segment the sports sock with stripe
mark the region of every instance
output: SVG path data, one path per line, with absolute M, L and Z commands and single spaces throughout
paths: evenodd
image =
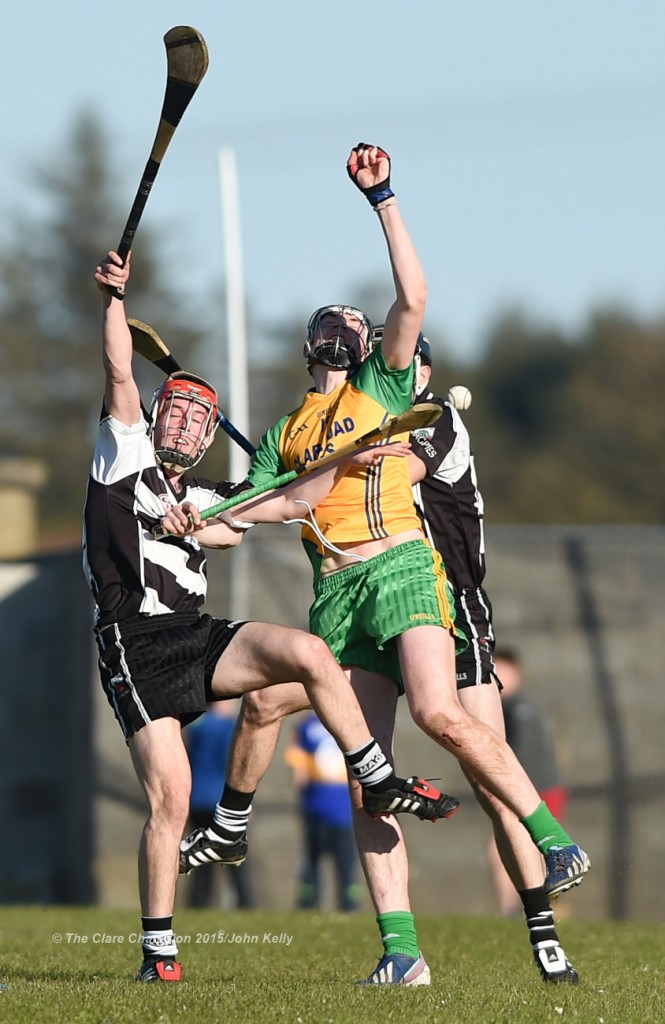
M 404 782 L 396 776 L 392 766 L 383 753 L 377 742 L 372 738 L 369 742 L 361 747 L 351 751 L 344 752 L 345 760 L 353 775 L 362 787 L 366 787 L 375 792 L 382 792 L 398 786 Z
M 411 912 L 403 911 L 394 911 L 377 915 L 377 919 L 385 952 L 387 955 L 396 954 L 402 954 L 416 958 L 420 955 L 414 917 Z
M 517 891 L 523 906 L 531 944 L 535 947 L 539 943 L 545 941 L 559 942 L 555 926 L 551 903 L 544 890 L 544 886 L 532 889 Z
M 543 800 L 535 811 L 520 820 L 527 830 L 534 843 L 543 854 L 547 854 L 552 848 L 572 845 L 572 839 L 550 812 Z
M 252 809 L 252 803 L 254 792 L 244 793 L 225 785 L 222 796 L 214 811 L 213 821 L 206 831 L 209 837 L 219 839 L 226 843 L 233 843 L 244 836 Z
M 172 916 L 162 918 L 142 917 L 142 950 L 144 957 L 177 957 L 178 949 L 172 927 Z

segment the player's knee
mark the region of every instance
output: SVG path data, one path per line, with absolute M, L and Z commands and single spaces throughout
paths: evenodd
M 293 655 L 298 674 L 297 678 L 303 682 L 316 681 L 332 667 L 336 665 L 332 654 L 324 640 L 303 631 L 293 640 Z
M 417 725 L 428 735 L 452 751 L 463 745 L 468 717 L 459 703 L 456 702 L 445 708 L 431 708 L 423 705 L 412 710 L 412 716 Z
M 243 696 L 241 716 L 241 726 L 253 729 L 259 729 L 279 721 L 289 713 L 285 705 L 279 686 L 274 686 L 247 693 Z
M 189 814 L 189 787 L 181 787 L 165 785 L 149 793 L 150 821 L 154 824 L 170 828 L 176 831 L 183 831 Z

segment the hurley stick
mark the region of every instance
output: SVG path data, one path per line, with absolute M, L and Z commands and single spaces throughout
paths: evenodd
M 439 419 L 443 410 L 437 403 L 420 403 L 402 413 L 390 418 L 383 424 L 367 432 L 341 448 L 310 463 L 301 470 L 291 470 L 262 485 L 249 489 L 204 510 L 200 514 L 202 520 L 213 518 L 223 512 L 272 490 L 280 488 L 339 459 L 355 453 L 361 449 L 402 433 L 406 433 L 432 425 Z M 169 534 L 161 525 L 152 528 L 153 537 L 160 538 Z
M 208 50 L 202 35 L 196 29 L 186 26 L 178 26 L 169 30 L 164 37 L 167 57 L 167 83 L 156 136 L 117 250 L 123 265 L 132 246 L 135 234 L 162 161 L 176 129 L 185 111 L 208 68 Z M 122 298 L 124 294 L 114 287 L 107 288 L 116 298 Z
M 132 336 L 132 342 L 134 351 L 151 362 L 168 375 L 182 370 L 182 366 L 175 358 L 166 344 L 156 331 L 149 325 L 134 318 L 128 318 L 127 322 Z M 228 420 L 220 407 L 218 413 L 219 424 L 229 437 L 239 445 L 250 456 L 254 454 L 256 450 L 253 444 Z

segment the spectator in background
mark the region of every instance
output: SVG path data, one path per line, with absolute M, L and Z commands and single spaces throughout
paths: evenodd
M 523 670 L 519 655 L 512 649 L 504 648 L 495 650 L 494 659 L 497 674 L 502 684 L 502 700 L 507 741 L 551 812 L 560 822 L 564 822 L 569 793 L 559 770 L 554 742 L 543 712 L 532 698 L 522 692 Z M 499 908 L 504 916 L 520 916 L 522 909 L 521 901 L 501 861 L 495 842 L 493 837 L 488 846 L 488 857 Z
M 207 712 L 186 730 L 185 740 L 191 767 L 192 783 L 190 802 L 190 823 L 193 828 L 205 826 L 209 823 L 220 793 L 224 788 L 228 751 L 238 712 L 238 701 L 226 700 L 211 704 Z M 214 864 L 205 864 L 194 875 L 189 893 L 189 906 L 199 908 L 215 906 L 215 883 L 222 875 L 230 881 L 235 895 L 236 907 L 246 909 L 254 907 L 255 902 L 250 861 L 244 860 L 228 872 L 219 872 Z
M 356 882 L 357 858 L 353 827 L 352 812 L 345 761 L 334 739 L 314 713 L 308 713 L 297 723 L 285 753 L 285 760 L 292 769 L 295 784 L 299 791 L 303 834 L 303 849 L 304 859 L 300 877 L 297 905 L 300 909 L 319 908 L 321 901 L 321 864 L 324 857 L 329 856 L 333 859 L 336 879 L 338 909 L 347 912 L 359 909 L 360 891 Z

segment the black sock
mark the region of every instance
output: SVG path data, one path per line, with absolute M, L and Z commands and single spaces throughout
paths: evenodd
M 537 888 L 519 891 L 518 894 L 522 902 L 531 943 L 534 947 L 539 943 L 546 941 L 560 942 L 555 927 L 551 903 L 542 886 Z
M 241 811 L 246 811 L 251 806 L 255 791 L 247 793 L 239 791 L 226 784 L 219 802 L 220 805 L 230 810 Z
M 225 784 L 222 796 L 214 811 L 213 820 L 209 827 L 209 832 L 213 833 L 228 843 L 236 842 L 245 835 L 252 808 L 252 801 L 255 791 L 247 793 L 236 790 Z
M 141 917 L 143 931 L 164 931 L 172 928 L 172 914 L 171 916 L 159 918 L 149 917 Z
M 390 775 L 379 781 L 371 784 L 364 784 L 365 787 L 371 791 L 377 793 L 381 793 L 393 788 L 402 789 L 405 781 L 396 775 L 392 770 Z

